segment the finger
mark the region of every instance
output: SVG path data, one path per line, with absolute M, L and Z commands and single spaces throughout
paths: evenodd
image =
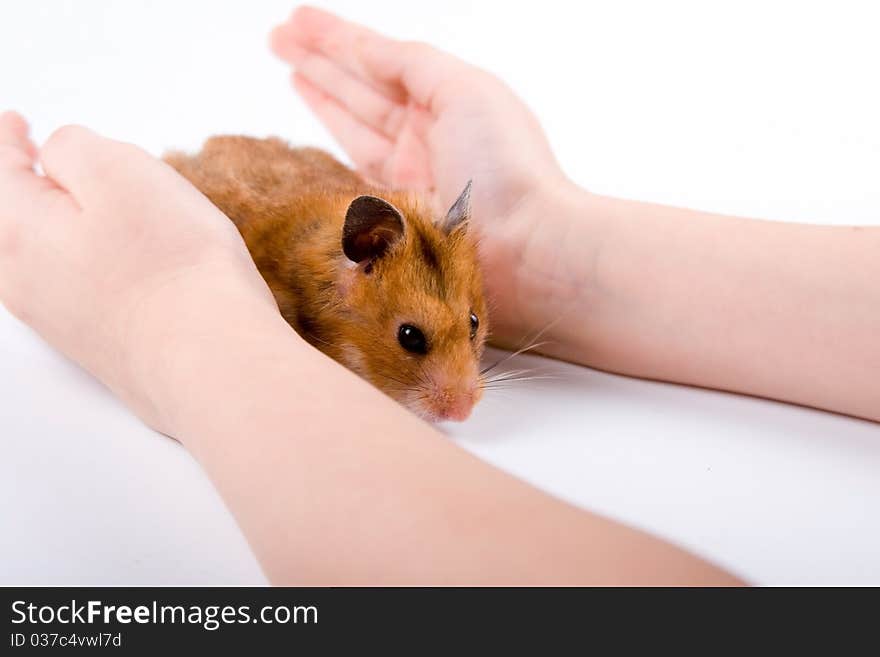
M 81 204 L 92 198 L 106 197 L 108 190 L 114 189 L 112 181 L 121 181 L 131 178 L 137 180 L 136 174 L 140 164 L 145 164 L 152 160 L 148 154 L 135 146 L 105 138 L 82 126 L 70 125 L 57 129 L 44 144 L 39 154 L 41 164 L 47 175 L 68 191 Z
M 295 65 L 303 51 L 320 53 L 394 102 L 405 103 L 410 95 L 418 103 L 428 105 L 438 79 L 434 76 L 428 80 L 423 80 L 412 86 L 406 84 L 400 68 L 395 64 L 396 60 L 413 54 L 411 44 L 390 39 L 362 26 L 342 19 L 325 11 L 306 6 L 298 8 L 287 22 L 274 29 L 271 38 L 272 48 L 278 56 Z
M 343 20 L 329 13 L 312 7 L 304 6 L 296 9 L 288 21 L 275 28 L 271 35 L 270 41 L 273 51 L 281 58 L 295 65 L 298 57 L 305 51 L 321 53 L 335 61 L 339 65 L 359 77 L 366 78 L 367 74 L 353 44 L 356 41 L 389 40 L 361 26 Z M 388 90 L 399 94 L 399 90 Z
M 72 193 L 74 197 L 81 200 L 83 188 L 90 188 L 93 178 L 100 173 L 94 170 L 94 154 L 100 151 L 100 145 L 96 143 L 99 137 L 84 127 L 69 124 L 55 130 L 46 141 L 39 153 L 40 163 L 47 176 Z
M 343 147 L 352 159 L 357 167 L 375 179 L 385 181 L 383 170 L 384 164 L 390 157 L 394 147 L 390 141 L 356 118 L 333 98 L 299 74 L 294 74 L 292 81 L 295 88 L 306 103 Z
M 8 111 L 0 114 L 0 156 L 6 168 L 22 168 L 26 170 L 32 169 L 36 156 L 36 148 L 28 137 L 29 127 L 21 115 L 15 112 Z
M 26 207 L 30 208 L 35 203 L 39 203 L 65 193 L 49 180 L 36 174 L 33 167 L 36 159 L 37 149 L 28 136 L 29 129 L 27 123 L 19 114 L 12 112 L 0 113 L 0 196 L 3 200 L 3 209 L 13 208 L 16 215 L 22 213 Z
M 296 71 L 324 93 L 333 98 L 359 120 L 385 136 L 394 139 L 400 132 L 406 113 L 404 106 L 390 99 L 348 72 L 323 55 L 307 51 L 303 51 L 296 64 Z
M 37 234 L 46 224 L 50 214 L 59 216 L 77 209 L 68 193 L 34 171 L 36 148 L 28 136 L 28 125 L 21 116 L 12 112 L 0 113 L 0 200 L 0 259 L 6 261 L 6 257 L 21 252 L 22 244 L 27 242 L 26 236 Z

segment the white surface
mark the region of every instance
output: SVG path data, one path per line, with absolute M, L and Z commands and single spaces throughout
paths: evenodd
M 880 51 L 871 4 L 743 3 L 552 3 L 392 2 L 325 2 L 330 7 L 399 36 L 430 41 L 505 77 L 538 113 L 569 175 L 594 191 L 767 218 L 844 223 L 879 223 L 880 212 L 880 99 L 876 77 Z M 623 378 L 526 356 L 520 362 L 560 376 L 487 397 L 470 422 L 450 429 L 465 448 L 553 493 L 681 543 L 758 583 L 880 584 L 880 426 L 834 415 L 743 397 Z M 264 578 L 229 514 L 196 464 L 176 444 L 143 428 L 109 394 L 0 310 L 0 583 L 65 584 L 264 583 Z M 39 140 L 63 123 L 80 122 L 108 135 L 141 144 L 157 154 L 168 147 L 195 147 L 212 132 L 275 134 L 340 152 L 287 86 L 285 69 L 265 49 L 266 33 L 293 5 L 288 2 L 64 2 L 5 0 L 0 6 L 0 107 L 20 109 L 32 122 Z

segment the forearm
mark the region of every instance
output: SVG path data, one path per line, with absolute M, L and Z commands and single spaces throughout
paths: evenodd
M 305 583 L 547 583 L 606 582 L 731 583 L 731 577 L 666 544 L 565 505 L 476 460 L 346 370 L 308 347 L 284 322 L 235 229 L 200 193 L 145 153 L 73 126 L 56 132 L 41 151 L 41 162 L 51 181 L 35 174 L 36 149 L 20 116 L 3 113 L 0 117 L 0 193 L 7 201 L 0 213 L 0 301 L 59 349 L 103 381 L 149 424 L 179 439 L 206 468 L 273 581 Z
M 562 503 L 477 460 L 367 384 L 300 341 L 285 324 L 268 322 L 256 330 L 242 329 L 233 343 L 223 336 L 182 358 L 167 391 L 178 399 L 172 423 L 174 431 L 205 468 L 233 512 L 271 580 L 278 584 L 510 584 L 514 583 L 729 584 L 737 581 L 693 556 L 653 538 Z
M 743 219 L 577 193 L 565 200 L 573 225 L 566 258 L 576 260 L 580 285 L 562 288 L 545 314 L 569 314 L 553 330 L 550 353 L 610 371 L 758 395 L 880 421 L 880 227 L 819 226 Z M 571 244 L 597 244 L 589 258 L 578 258 Z

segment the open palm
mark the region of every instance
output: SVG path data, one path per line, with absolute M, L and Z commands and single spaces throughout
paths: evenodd
M 272 32 L 272 49 L 294 67 L 293 83 L 306 102 L 343 146 L 358 168 L 368 177 L 387 186 L 431 192 L 440 204 L 451 204 L 469 178 L 474 180 L 473 200 L 478 223 L 501 221 L 532 186 L 536 176 L 561 175 L 537 120 L 500 80 L 447 54 L 421 43 L 395 41 L 315 8 L 298 8 L 290 19 Z M 483 232 L 491 232 L 489 225 L 480 225 Z

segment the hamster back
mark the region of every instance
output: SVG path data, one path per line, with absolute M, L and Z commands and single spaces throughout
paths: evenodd
M 164 158 L 235 223 L 287 322 L 306 340 L 424 418 L 434 420 L 464 420 L 483 393 L 479 362 L 489 328 L 475 241 L 468 230 L 470 182 L 446 214 L 435 214 L 425 199 L 413 194 L 376 188 L 324 151 L 312 148 L 292 148 L 277 138 L 259 139 L 236 136 L 211 137 L 196 156 L 172 152 Z

